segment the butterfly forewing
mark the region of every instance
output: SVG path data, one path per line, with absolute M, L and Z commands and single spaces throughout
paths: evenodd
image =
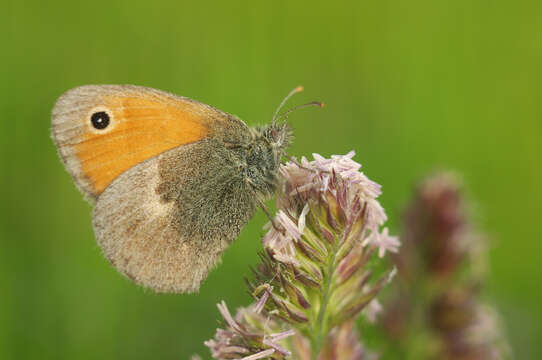
M 227 114 L 199 102 L 164 92 L 144 87 L 125 85 L 87 85 L 70 90 L 60 97 L 53 110 L 52 135 L 62 159 L 78 186 L 89 198 L 94 199 L 118 176 L 132 167 L 146 160 L 178 146 L 196 141 L 209 136 L 214 122 L 227 119 Z

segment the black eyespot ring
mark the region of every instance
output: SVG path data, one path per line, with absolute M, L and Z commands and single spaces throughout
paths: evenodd
M 92 114 L 91 119 L 92 124 L 94 128 L 100 130 L 104 129 L 109 125 L 110 121 L 110 116 L 104 111 L 100 111 Z

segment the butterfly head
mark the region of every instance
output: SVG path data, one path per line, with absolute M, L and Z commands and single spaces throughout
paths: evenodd
M 293 138 L 292 129 L 288 124 L 284 123 L 272 123 L 269 125 L 264 127 L 260 130 L 262 138 L 269 144 L 269 146 L 277 152 L 277 154 L 282 155 L 285 149 L 286 149 L 291 145 Z
M 253 140 L 249 148 L 247 159 L 247 178 L 249 183 L 256 192 L 266 198 L 272 195 L 275 190 L 278 176 L 278 171 L 283 155 L 287 155 L 285 151 L 292 142 L 293 138 L 291 127 L 286 122 L 289 114 L 301 108 L 312 106 L 324 107 L 324 104 L 316 101 L 294 107 L 282 113 L 280 111 L 289 98 L 303 89 L 300 85 L 290 92 L 280 104 L 276 110 L 270 124 L 266 126 L 254 129 L 253 136 Z
M 292 138 L 292 132 L 290 127 L 284 123 L 278 124 L 272 123 L 270 125 L 253 129 L 253 139 L 246 154 L 246 176 L 249 183 L 255 192 L 266 198 L 270 196 L 275 190 L 278 171 L 282 157 L 285 153 L 285 149 L 291 144 Z

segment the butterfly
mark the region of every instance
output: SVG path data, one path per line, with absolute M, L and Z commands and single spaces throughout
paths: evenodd
M 194 100 L 151 88 L 131 85 L 86 85 L 69 90 L 58 99 L 52 111 L 52 137 L 62 161 L 79 189 L 93 205 L 93 227 L 97 241 L 105 256 L 116 269 L 136 283 L 160 292 L 188 293 L 197 291 L 226 248 L 231 244 L 260 205 L 274 194 L 277 185 L 278 169 L 286 149 L 292 142 L 292 129 L 284 122 L 279 122 L 279 111 L 289 97 L 303 88 L 295 88 L 282 102 L 269 125 L 251 128 L 235 116 Z M 304 105 L 323 105 L 315 102 Z

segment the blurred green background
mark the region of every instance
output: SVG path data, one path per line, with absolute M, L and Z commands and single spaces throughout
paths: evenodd
M 232 309 L 249 302 L 242 277 L 255 262 L 265 217 L 260 212 L 246 227 L 197 295 L 155 295 L 131 284 L 106 262 L 95 242 L 91 226 L 91 207 L 84 202 L 59 160 L 49 134 L 51 108 L 60 93 L 81 84 L 130 83 L 154 87 L 191 97 L 237 115 L 251 125 L 268 121 L 284 94 L 301 83 L 307 90 L 291 102 L 325 101 L 325 109 L 306 109 L 290 117 L 297 137 L 291 155 L 344 153 L 353 148 L 367 175 L 383 185 L 382 203 L 388 211 L 393 232 L 399 232 L 401 212 L 417 179 L 434 169 L 451 168 L 463 174 L 479 224 L 491 236 L 489 293 L 502 313 L 517 359 L 542 358 L 542 292 L 540 220 L 542 198 L 541 153 L 542 27 L 540 2 L 476 1 L 268 1 L 188 2 L 176 1 L 6 1 L 0 13 L 1 58 L 0 183 L 0 359 L 186 359 L 193 353 L 209 356 L 202 342 L 213 336 L 219 316 L 215 304 L 224 298 Z

